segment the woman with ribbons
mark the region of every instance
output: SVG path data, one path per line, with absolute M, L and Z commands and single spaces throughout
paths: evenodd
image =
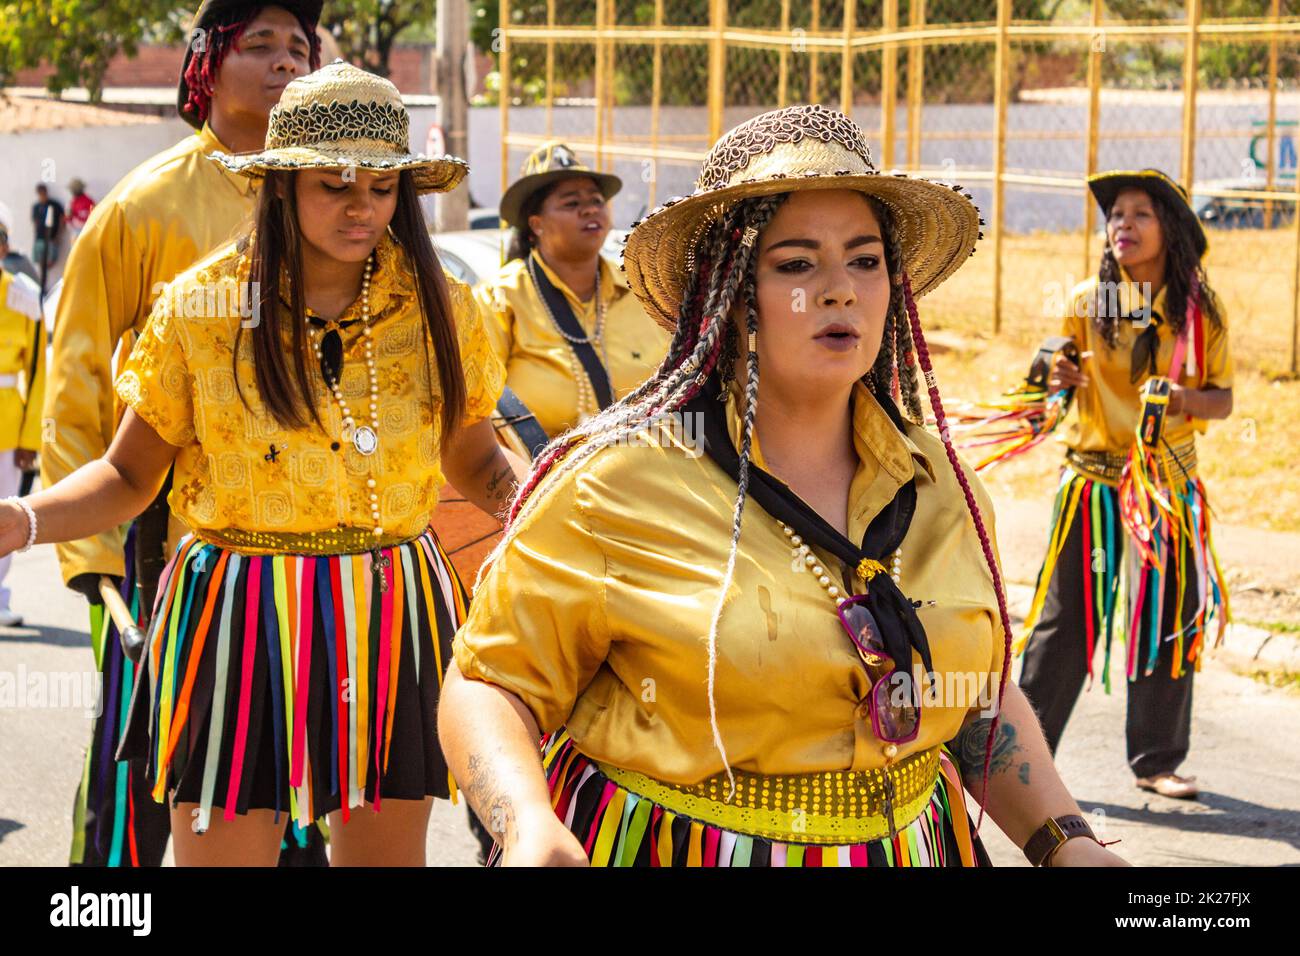
M 132 518 L 150 501 L 175 463 L 169 503 L 191 527 L 162 576 L 123 748 L 128 756 L 146 756 L 153 798 L 169 802 L 178 865 L 275 865 L 286 813 L 303 822 L 329 817 L 333 864 L 422 864 L 431 799 L 451 793 L 451 781 L 437 741 L 435 714 L 452 635 L 465 610 L 466 596 L 429 526 L 443 472 L 485 510 L 502 510 L 514 472 L 488 421 L 504 375 L 486 340 L 470 290 L 443 276 L 420 211 L 418 194 L 453 189 L 467 172 L 462 160 L 409 153 L 409 117 L 393 84 L 339 61 L 289 84 L 271 116 L 263 152 L 213 156 L 215 162 L 261 182 L 254 221 L 243 237 L 183 272 L 165 288 L 115 387 L 128 410 L 106 454 L 39 494 L 0 506 L 0 551 L 83 537 Z
M 692 195 L 667 202 L 634 228 L 624 254 L 631 288 L 673 338 L 665 363 L 642 387 L 541 450 L 513 504 L 507 526 L 457 640 L 439 717 L 444 748 L 473 808 L 502 845 L 505 864 L 768 866 L 975 865 L 987 859 L 966 812 L 962 780 L 1035 864 L 1120 863 L 1095 841 L 1056 773 L 1027 702 L 1006 680 L 1007 618 L 986 495 L 949 445 L 922 426 L 922 390 L 943 419 L 914 299 L 937 286 L 974 252 L 979 214 L 965 193 L 940 183 L 876 173 L 862 131 L 842 114 L 814 104 L 766 113 L 732 130 L 711 149 Z M 699 420 L 703 454 L 675 438 L 682 415 Z
M 1092 678 L 1096 645 L 1105 642 L 1102 679 L 1108 691 L 1113 636 L 1126 638 L 1128 760 L 1138 787 L 1182 800 L 1198 795 L 1195 779 L 1175 774 L 1189 750 L 1193 674 L 1200 667 L 1213 618 L 1218 643 L 1230 618 L 1227 588 L 1213 547 L 1210 508 L 1197 469 L 1195 434 L 1231 414 L 1233 369 L 1223 308 L 1207 282 L 1203 263 L 1208 241 L 1183 189 L 1158 170 L 1107 172 L 1090 177 L 1089 185 L 1106 218 L 1106 242 L 1098 275 L 1074 289 L 1061 330 L 1075 345 L 1078 364 L 1062 351 L 1054 359 L 1048 391 L 1073 391 L 1074 414 L 1066 421 L 1066 458 L 1055 502 L 1049 545 L 1018 649 L 1026 656 L 1019 684 L 1039 715 L 1054 753 L 1084 681 Z

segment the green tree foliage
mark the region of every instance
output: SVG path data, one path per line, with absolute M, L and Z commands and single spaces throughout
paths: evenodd
M 94 0 L 25 0 L 0 3 L 0 86 L 10 84 L 18 71 L 47 65 L 53 69 L 46 85 L 55 93 L 71 86 L 86 86 L 93 102 L 100 100 L 103 78 L 111 60 L 119 53 L 133 57 L 140 42 L 154 40 L 175 42 L 182 39 L 186 19 L 169 0 L 133 0 L 123 3 Z
M 93 102 L 100 100 L 104 74 L 111 60 L 120 53 L 132 57 L 143 42 L 181 42 L 184 38 L 198 0 L 192 0 L 179 10 L 174 0 L 19 0 L 0 3 L 0 87 L 11 84 L 18 71 L 43 66 L 54 69 L 47 85 L 54 93 L 73 86 L 86 86 Z M 438 0 L 327 0 L 321 25 L 336 39 L 343 57 L 381 75 L 388 75 L 390 54 L 398 37 L 408 30 L 432 35 Z

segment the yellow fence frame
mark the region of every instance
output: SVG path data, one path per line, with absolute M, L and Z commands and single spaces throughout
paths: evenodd
M 1105 39 L 1183 41 L 1184 53 L 1180 179 L 1190 195 L 1193 189 L 1197 135 L 1196 116 L 1199 55 L 1202 41 L 1249 40 L 1268 43 L 1268 154 L 1265 188 L 1253 191 L 1197 189 L 1199 195 L 1263 199 L 1266 223 L 1272 221 L 1272 202 L 1294 203 L 1295 257 L 1292 266 L 1291 373 L 1300 372 L 1300 174 L 1292 193 L 1277 185 L 1274 157 L 1279 42 L 1300 43 L 1300 17 L 1281 15 L 1280 0 L 1271 0 L 1268 17 L 1206 22 L 1202 0 L 1186 0 L 1183 21 L 1107 21 L 1103 0 L 1093 0 L 1087 23 L 1067 24 L 1012 20 L 1012 0 L 998 0 L 995 20 L 952 24 L 927 23 L 925 0 L 912 0 L 907 25 L 899 24 L 898 0 L 881 0 L 881 25 L 877 30 L 857 27 L 857 0 L 844 0 L 841 23 L 822 22 L 820 0 L 812 0 L 810 29 L 790 30 L 790 0 L 781 0 L 781 26 L 771 29 L 728 26 L 728 0 L 708 0 L 708 26 L 673 26 L 665 23 L 663 0 L 656 0 L 651 26 L 618 24 L 614 0 L 594 0 L 595 25 L 561 25 L 556 22 L 556 0 L 547 0 L 546 25 L 511 23 L 511 0 L 500 0 L 499 51 L 502 191 L 508 185 L 510 148 L 530 149 L 552 135 L 555 44 L 589 44 L 595 52 L 595 134 L 591 139 L 572 137 L 569 144 L 594 153 L 598 168 L 606 169 L 614 158 L 702 162 L 707 150 L 683 148 L 659 133 L 662 60 L 672 45 L 689 44 L 708 48 L 709 72 L 706 101 L 710 142 L 724 133 L 726 51 L 734 46 L 773 50 L 778 54 L 777 105 L 787 105 L 790 51 L 801 48 L 809 54 L 810 101 L 827 101 L 829 92 L 845 111 L 852 103 L 854 53 L 881 51 L 880 166 L 923 174 L 939 172 L 921 166 L 921 111 L 924 105 L 924 61 L 927 45 L 994 44 L 995 93 L 994 169 L 961 171 L 963 180 L 990 183 L 994 207 L 985 215 L 993 253 L 992 323 L 995 334 L 1002 325 L 1002 249 L 1006 185 L 1080 189 L 1085 213 L 1082 255 L 1085 275 L 1092 268 L 1091 242 L 1098 218 L 1086 187 L 1086 177 L 1096 171 Z M 1087 63 L 1088 104 L 1084 177 L 1007 173 L 1005 159 L 1014 42 L 1075 40 L 1089 43 Z M 619 144 L 612 136 L 615 55 L 619 43 L 651 47 L 653 58 L 649 143 Z M 516 43 L 546 45 L 545 136 L 510 132 L 511 47 Z M 907 138 L 902 156 L 896 148 L 897 66 L 900 52 L 907 56 Z M 818 53 L 841 54 L 840 90 L 832 92 L 818 89 Z M 650 181 L 650 203 L 655 203 L 654 180 Z

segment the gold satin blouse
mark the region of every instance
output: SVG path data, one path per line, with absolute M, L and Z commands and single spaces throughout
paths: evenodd
M 249 273 L 249 259 L 233 245 L 203 261 L 168 285 L 116 384 L 118 396 L 170 443 L 179 446 L 169 504 L 197 533 L 228 531 L 290 534 L 372 528 L 367 478 L 377 479 L 384 540 L 417 536 L 427 527 L 444 480 L 440 467 L 440 394 L 436 363 L 409 263 L 401 247 L 386 233 L 378 244 L 370 291 L 374 355 L 380 389 L 378 451 L 366 457 L 342 437 L 341 411 L 328 392 L 314 357 L 308 364 L 324 430 L 314 425 L 288 432 L 263 407 L 255 385 L 251 330 L 240 336 L 238 377 L 249 407 L 242 403 L 232 368 L 233 346 L 243 315 L 238 309 L 209 307 L 238 302 Z M 487 418 L 500 395 L 504 374 L 487 341 L 469 288 L 447 276 L 467 389 L 466 420 Z M 340 330 L 343 343 L 342 391 L 358 421 L 368 420 L 369 386 L 360 321 Z M 338 318 L 341 323 L 361 318 L 359 299 Z M 285 348 L 292 346 L 286 329 Z
M 1141 414 L 1140 382 L 1130 382 L 1131 355 L 1135 338 L 1143 330 L 1133 322 L 1119 321 L 1117 347 L 1111 348 L 1103 340 L 1087 314 L 1087 305 L 1093 298 L 1098 281 L 1096 276 L 1076 286 L 1071 295 L 1069 310 L 1062 323 L 1062 334 L 1073 338 L 1081 350 L 1094 353 L 1083 369 L 1091 384 L 1076 389 L 1063 440 L 1067 446 L 1078 451 L 1129 452 Z M 1189 388 L 1232 388 L 1233 368 L 1226 322 L 1219 328 L 1207 320 L 1203 378 L 1186 375 L 1186 370 L 1178 383 Z M 1206 421 L 1180 416 L 1166 421 L 1164 436 L 1176 448 L 1206 429 Z M 1168 375 L 1176 338 L 1167 322 L 1158 323 L 1159 346 L 1156 366 L 1160 375 Z M 1131 288 L 1126 282 L 1118 289 L 1118 300 L 1123 315 L 1136 311 L 1142 303 L 1132 300 Z M 1152 314 L 1163 316 L 1165 305 L 1165 288 L 1160 289 L 1151 305 Z
M 479 284 L 474 291 L 486 314 L 485 321 L 494 350 L 506 367 L 507 384 L 530 409 L 549 438 L 577 425 L 582 417 L 596 413 L 595 406 L 580 408 L 572 348 L 560 335 L 530 277 L 524 260 L 511 260 L 496 277 Z M 600 292 L 606 312 L 603 348 L 596 348 L 607 370 L 616 399 L 623 397 L 650 376 L 661 363 L 670 342 L 670 335 L 647 315 L 619 270 L 602 256 L 600 260 Z M 587 335 L 593 335 L 597 321 L 595 298 L 582 302 L 535 252 L 531 256 L 565 298 Z
M 465 676 L 494 683 L 523 699 L 545 733 L 565 724 L 580 750 L 597 760 L 673 783 L 694 783 L 724 770 L 711 738 L 707 698 L 707 630 L 727 559 L 736 486 L 708 457 L 668 440 L 603 449 L 577 472 L 561 476 L 482 581 L 454 645 L 456 662 Z M 735 577 L 719 626 L 716 696 L 721 733 L 733 768 L 768 775 L 885 767 L 884 745 L 873 734 L 866 702 L 870 681 L 825 592 L 793 557 L 778 522 L 750 498 L 746 505 Z M 860 460 L 849 497 L 849 534 L 855 541 L 906 481 L 917 478 L 917 511 L 902 546 L 901 588 L 911 599 L 937 602 L 920 610 L 936 672 L 970 679 L 969 688 L 923 704 L 919 737 L 898 749 L 897 758 L 931 749 L 954 736 L 984 689 L 994 701 L 1003 655 L 1003 637 L 992 580 L 957 481 L 938 438 L 912 424 L 902 436 L 865 387 L 854 389 L 853 441 Z M 991 532 L 992 506 L 973 472 L 967 471 Z M 734 393 L 726 408 L 733 442 L 739 432 Z

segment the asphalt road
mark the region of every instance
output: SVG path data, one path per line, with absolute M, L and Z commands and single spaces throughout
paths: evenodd
M 1300 693 L 1272 688 L 1233 673 L 1211 660 L 1197 678 L 1192 753 L 1183 771 L 1198 775 L 1204 792 L 1200 801 L 1184 803 L 1136 791 L 1124 760 L 1122 674 L 1114 674 L 1115 693 L 1107 697 L 1098 686 L 1082 697 L 1058 755 L 1062 776 L 1108 839 L 1122 839 L 1116 849 L 1134 863 L 1148 865 L 1300 865 Z M 63 707 L 18 706 L 0 693 L 0 865 L 61 865 L 67 858 L 72 798 L 90 728 L 82 700 Z M 26 617 L 27 627 L 0 630 L 0 683 L 35 674 L 93 674 L 84 601 L 60 585 L 52 547 L 43 546 L 16 558 L 7 583 L 14 590 L 13 606 Z M 475 845 L 465 826 L 464 807 L 439 802 L 427 837 L 430 865 L 465 865 L 473 863 Z M 1001 865 L 1026 865 L 1018 850 L 987 820 L 983 832 L 994 861 Z

